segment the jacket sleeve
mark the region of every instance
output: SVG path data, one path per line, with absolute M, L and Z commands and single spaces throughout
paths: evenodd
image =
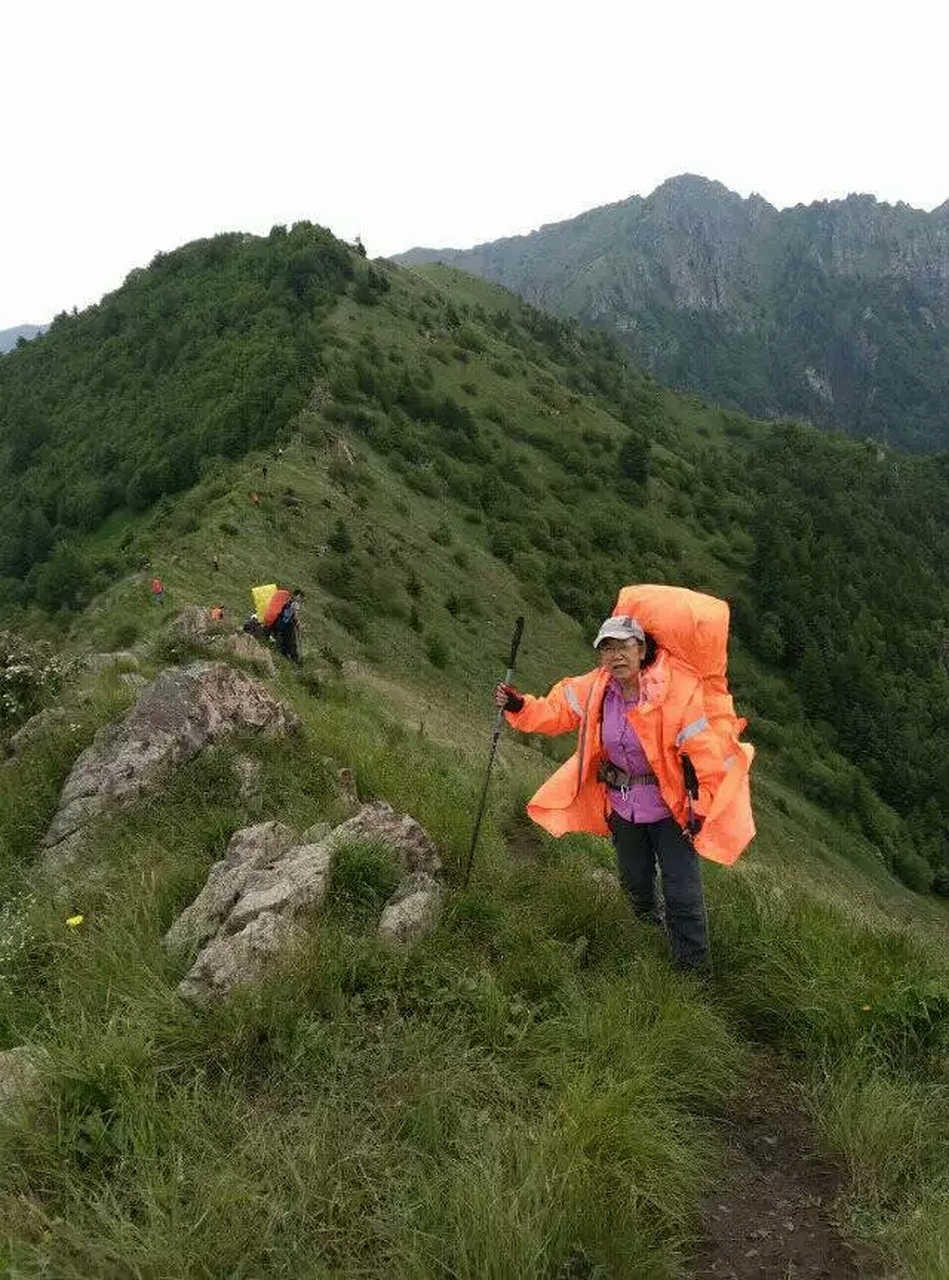
M 680 728 L 676 736 L 675 746 L 679 758 L 686 756 L 690 759 L 697 778 L 699 793 L 692 803 L 696 814 L 704 817 L 709 811 L 712 798 L 725 774 L 725 745 L 721 736 L 712 726 L 705 708 L 701 683 L 697 681 L 694 689 L 686 705 Z
M 545 698 L 523 693 L 524 705 L 519 712 L 505 712 L 506 719 L 512 727 L 522 732 L 543 734 L 553 736 L 574 730 L 579 726 L 581 719 L 580 703 L 568 677 L 554 685 Z

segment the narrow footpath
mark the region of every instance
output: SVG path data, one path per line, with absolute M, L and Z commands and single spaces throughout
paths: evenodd
M 832 1220 L 832 1211 L 843 1187 L 843 1173 L 816 1151 L 812 1130 L 776 1064 L 761 1054 L 750 1063 L 747 1086 L 719 1124 L 726 1156 L 716 1184 L 699 1203 L 704 1234 L 683 1272 L 684 1280 L 886 1280 L 888 1273 L 878 1255 L 866 1247 L 847 1240 Z

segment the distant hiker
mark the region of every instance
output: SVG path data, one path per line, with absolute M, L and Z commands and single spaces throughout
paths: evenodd
M 620 881 L 636 914 L 657 920 L 656 866 L 661 872 L 666 924 L 676 967 L 693 970 L 707 967 L 709 960 L 708 930 L 698 854 L 723 863 L 733 863 L 754 833 L 746 780 L 753 748 L 736 740 L 744 721 L 737 720 L 724 683 L 724 654 L 727 641 L 727 604 L 672 587 L 638 589 L 671 594 L 642 597 L 647 604 L 659 599 L 686 611 L 677 616 L 670 647 L 661 646 L 637 617 L 627 613 L 607 617 L 593 642 L 601 665 L 583 675 L 561 679 L 544 698 L 522 693 L 504 682 L 497 684 L 494 700 L 516 730 L 552 735 L 579 731 L 578 751 L 533 796 L 526 809 L 534 820 L 557 836 L 573 831 L 610 834 L 616 851 Z M 698 654 L 695 669 L 680 655 L 692 644 L 691 633 L 706 638 L 718 626 L 720 691 L 711 692 L 712 680 L 703 673 L 705 654 Z M 689 608 L 706 609 L 699 622 L 687 618 Z
M 264 618 L 264 627 L 273 637 L 280 653 L 299 666 L 301 662 L 299 647 L 299 613 L 304 594 L 301 589 L 295 588 L 292 593 L 284 589 L 277 589 L 268 601 Z
M 151 593 L 154 604 L 163 605 L 163 597 L 164 591 L 163 584 L 160 578 L 156 576 L 151 581 Z
M 218 553 L 213 554 L 212 562 L 213 568 L 215 572 L 219 571 L 220 566 Z

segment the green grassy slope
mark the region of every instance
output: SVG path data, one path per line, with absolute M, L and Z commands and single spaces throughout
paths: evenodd
M 678 580 L 740 599 L 754 550 L 739 520 L 743 486 L 708 465 L 708 450 L 736 443 L 735 475 L 759 428 L 673 396 L 614 365 L 608 350 L 563 329 L 500 333 L 510 297 L 484 283 L 429 269 L 395 273 L 371 306 L 347 293 L 331 312 L 311 400 L 268 449 L 215 465 L 187 494 L 101 526 L 77 552 L 115 561 L 121 573 L 62 634 L 66 652 L 134 647 L 144 675 L 188 651 L 169 642 L 164 623 L 179 607 L 223 603 L 235 626 L 248 611 L 253 583 L 276 580 L 305 587 L 303 676 L 281 666 L 273 685 L 302 715 L 302 737 L 273 746 L 246 740 L 190 764 L 159 797 L 104 825 L 83 871 L 55 901 L 32 883 L 31 857 L 69 765 L 100 723 L 116 715 L 132 696 L 114 674 L 65 680 L 66 721 L 0 774 L 0 1048 L 35 1042 L 49 1051 L 44 1098 L 30 1122 L 0 1122 L 0 1261 L 12 1275 L 675 1276 L 695 1234 L 698 1191 L 721 1158 L 713 1123 L 757 1043 L 778 1048 L 814 1109 L 818 1130 L 851 1171 L 839 1218 L 886 1250 L 899 1274 L 936 1279 L 945 1274 L 949 1176 L 944 1077 L 949 1019 L 946 911 L 896 882 L 853 810 L 816 804 L 850 775 L 826 735 L 804 740 L 808 719 L 782 679 L 736 638 L 732 678 L 739 709 L 767 723 L 754 773 L 759 839 L 734 869 L 706 869 L 716 976 L 708 990 L 670 972 L 662 943 L 589 879 L 589 867 L 609 864 L 609 844 L 586 836 L 557 842 L 523 824 L 523 804 L 564 746 L 503 735 L 470 889 L 460 885 L 492 730 L 491 688 L 504 669 L 514 617 L 527 617 L 517 680 L 532 690 L 591 663 L 589 621 L 608 611 L 623 580 Z M 383 798 L 420 819 L 442 850 L 451 890 L 438 931 L 408 957 L 380 949 L 370 927 L 389 871 L 366 857 L 344 865 L 303 949 L 260 987 L 199 1018 L 179 1003 L 159 939 L 238 827 L 258 819 L 240 799 L 231 764 L 238 749 L 261 761 L 266 816 L 303 828 L 335 811 L 325 785 L 325 755 L 353 769 L 362 796 Z M 615 481 L 624 442 L 642 432 L 651 440 L 648 481 Z M 818 743 L 824 789 L 804 796 L 793 746 Z M 147 580 L 157 570 L 167 585 L 163 610 L 150 604 Z

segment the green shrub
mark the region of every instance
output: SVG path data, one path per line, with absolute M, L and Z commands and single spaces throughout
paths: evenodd
M 447 645 L 443 638 L 435 634 L 430 634 L 426 644 L 426 654 L 432 665 L 438 668 L 444 668 L 447 663 L 449 654 Z
M 343 599 L 332 600 L 328 606 L 327 611 L 332 618 L 357 639 L 364 640 L 368 633 L 368 620 L 362 608 L 356 603 Z
M 923 894 L 931 892 L 933 884 L 933 871 L 927 862 L 905 842 L 894 846 L 892 871 L 905 884 L 916 892 Z
M 124 650 L 134 644 L 141 634 L 141 626 L 135 619 L 125 619 L 117 622 L 104 633 L 102 643 L 105 650 L 110 651 Z

